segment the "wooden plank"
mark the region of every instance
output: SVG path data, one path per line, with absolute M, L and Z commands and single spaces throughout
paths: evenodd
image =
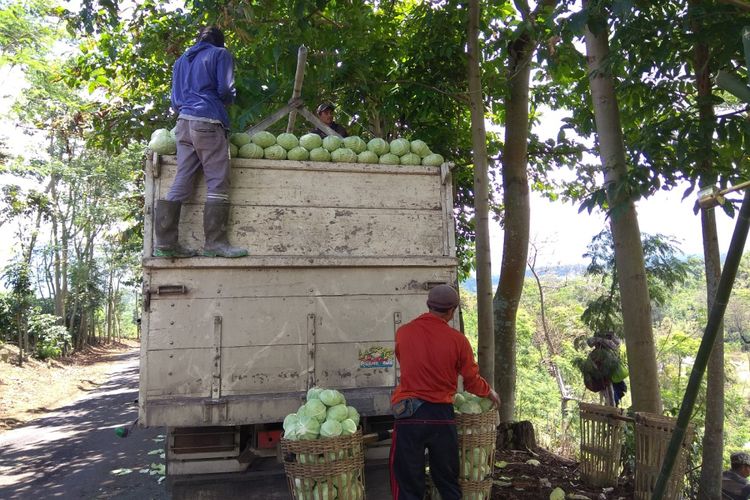
M 222 347 L 284 345 L 306 343 L 306 312 L 312 308 L 312 299 L 305 297 L 280 297 L 262 298 L 242 297 L 238 298 L 226 297 L 215 299 L 197 299 L 173 296 L 165 299 L 151 299 L 151 326 L 147 334 L 149 351 L 200 348 L 212 348 L 214 315 L 222 316 Z
M 222 349 L 222 396 L 274 393 L 285 393 L 306 390 L 307 345 L 276 345 L 274 346 L 248 347 L 235 347 Z
M 362 172 L 303 171 L 291 170 L 235 169 L 232 176 L 231 203 L 235 205 L 252 205 L 282 207 L 325 207 L 441 210 L 441 185 L 419 175 L 397 177 L 390 175 Z M 196 189 L 188 203 L 204 203 L 206 195 L 206 184 L 201 178 L 196 180 Z M 155 195 L 164 199 L 172 182 L 160 182 L 160 191 Z
M 442 214 L 438 211 L 386 210 L 315 208 L 252 207 L 232 206 L 228 227 L 231 244 L 249 249 L 249 253 L 263 255 L 330 256 L 392 256 L 396 255 L 443 256 Z M 180 222 L 180 243 L 189 248 L 201 248 L 204 241 L 202 222 L 202 205 L 184 205 Z
M 149 278 L 150 291 L 166 285 L 183 285 L 187 291 L 185 295 L 173 295 L 162 297 L 152 296 L 152 316 L 163 301 L 170 307 L 181 301 L 195 301 L 199 299 L 217 299 L 219 305 L 213 302 L 191 305 L 208 314 L 216 307 L 226 307 L 222 300 L 238 299 L 247 301 L 275 297 L 291 299 L 297 297 L 311 298 L 319 296 L 351 296 L 426 294 L 430 283 L 452 283 L 455 278 L 455 268 L 447 266 L 433 268 L 382 268 L 370 267 L 338 269 L 314 268 L 290 269 L 279 268 L 205 269 L 175 269 L 151 270 L 146 273 Z M 285 306 L 289 310 L 294 307 L 302 307 L 302 304 L 292 301 Z M 175 316 L 168 310 L 163 313 L 168 317 Z M 153 327 L 162 328 L 162 324 L 153 323 Z M 266 307 L 258 303 L 257 308 Z M 180 259 L 184 261 L 193 259 Z

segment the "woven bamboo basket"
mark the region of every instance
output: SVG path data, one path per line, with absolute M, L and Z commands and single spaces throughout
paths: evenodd
M 494 410 L 479 414 L 456 414 L 455 420 L 458 434 L 459 448 L 459 480 L 464 500 L 488 500 L 491 493 L 495 451 L 497 431 L 498 412 Z M 430 493 L 432 500 L 440 500 L 440 495 L 431 478 L 428 482 Z
M 646 500 L 650 499 L 662 466 L 663 461 L 677 421 L 669 417 L 642 412 L 636 413 L 635 420 L 635 500 Z M 687 447 L 691 444 L 694 434 L 694 427 L 691 423 L 687 429 L 663 498 L 665 500 L 677 500 L 683 497 L 681 493 L 686 472 L 687 458 Z
M 587 484 L 596 487 L 616 486 L 620 471 L 620 461 L 625 425 L 623 421 L 611 419 L 612 416 L 619 416 L 623 415 L 623 410 L 615 407 L 584 403 L 579 403 L 581 431 L 580 457 L 581 465 L 581 480 Z
M 361 428 L 356 433 L 348 436 L 295 441 L 282 438 L 280 443 L 289 490 L 292 498 L 298 500 L 359 500 L 366 498 L 364 483 L 364 452 Z

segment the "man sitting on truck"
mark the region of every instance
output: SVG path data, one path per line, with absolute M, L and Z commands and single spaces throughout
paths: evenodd
M 200 30 L 196 42 L 174 64 L 171 98 L 172 107 L 178 115 L 176 130 L 177 152 L 177 173 L 166 198 L 157 201 L 154 219 L 156 242 L 153 254 L 157 257 L 190 257 L 197 253 L 178 245 L 178 227 L 182 203 L 190 197 L 193 191 L 195 177 L 201 168 L 206 180 L 207 192 L 203 218 L 205 241 L 202 255 L 213 257 L 241 257 L 247 255 L 247 250 L 231 246 L 227 238 L 227 224 L 230 208 L 228 196 L 230 168 L 227 133 L 229 126 L 229 119 L 226 107 L 234 101 L 236 93 L 234 82 L 234 64 L 232 56 L 224 47 L 224 35 L 218 28 L 208 26 Z
M 750 497 L 750 484 L 747 479 L 750 474 L 750 454 L 743 452 L 737 452 L 730 455 L 731 470 L 723 472 L 722 481 L 722 498 L 728 500 L 748 500 Z
M 458 291 L 448 285 L 439 285 L 430 290 L 427 301 L 428 312 L 399 328 L 396 334 L 395 353 L 400 365 L 401 379 L 392 396 L 392 410 L 395 418 L 390 457 L 391 487 L 394 500 L 423 500 L 425 488 L 425 450 L 428 450 L 431 476 L 443 500 L 459 500 L 462 496 L 459 481 L 459 460 L 458 439 L 452 402 L 456 392 L 458 375 L 462 375 L 465 390 L 481 397 L 488 397 L 498 406 L 499 396 L 479 374 L 471 346 L 463 334 L 449 326 L 459 303 Z
M 331 102 L 323 102 L 317 107 L 316 114 L 323 123 L 332 129 L 342 137 L 347 137 L 348 133 L 344 127 L 333 120 L 333 116 L 335 107 Z M 320 137 L 325 138 L 328 134 L 319 128 L 315 128 L 311 132 L 319 135 Z

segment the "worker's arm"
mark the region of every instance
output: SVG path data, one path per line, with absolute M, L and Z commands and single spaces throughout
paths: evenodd
M 230 53 L 226 50 L 222 50 L 219 56 L 217 64 L 217 81 L 218 85 L 217 92 L 222 102 L 226 105 L 232 104 L 235 101 L 236 93 L 234 78 L 234 62 Z
M 464 390 L 481 397 L 491 397 L 490 394 L 494 392 L 484 378 L 480 376 L 478 366 L 474 358 L 469 342 L 464 338 L 461 346 L 460 367 L 460 373 L 463 379 Z

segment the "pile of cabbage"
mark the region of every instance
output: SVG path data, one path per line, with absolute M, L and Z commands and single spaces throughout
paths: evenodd
M 357 410 L 352 406 L 347 406 L 345 397 L 337 390 L 314 387 L 307 391 L 306 401 L 296 412 L 286 416 L 283 423 L 284 438 L 290 440 L 316 440 L 354 434 L 359 426 L 360 416 Z M 302 500 L 332 499 L 345 500 L 361 500 L 364 496 L 364 490 L 358 472 L 345 472 L 332 476 L 318 479 L 294 478 L 295 497 Z M 325 464 L 359 455 L 361 450 L 358 445 L 350 448 L 341 448 L 326 455 L 313 453 L 296 455 L 296 462 L 303 464 Z
M 251 136 L 245 133 L 234 133 L 230 135 L 230 157 L 235 157 L 255 159 L 286 160 L 377 164 L 396 165 L 417 165 L 440 166 L 444 161 L 442 156 L 432 152 L 423 140 L 409 140 L 402 138 L 395 139 L 389 143 L 379 137 L 366 141 L 358 136 L 351 136 L 342 139 L 336 136 L 328 136 L 322 139 L 318 134 L 308 133 L 298 138 L 292 133 L 282 133 L 277 136 L 267 131 L 260 131 Z
M 493 407 L 492 399 L 480 397 L 468 392 L 457 392 L 453 399 L 453 405 L 455 413 L 470 414 L 481 414 L 490 411 Z

